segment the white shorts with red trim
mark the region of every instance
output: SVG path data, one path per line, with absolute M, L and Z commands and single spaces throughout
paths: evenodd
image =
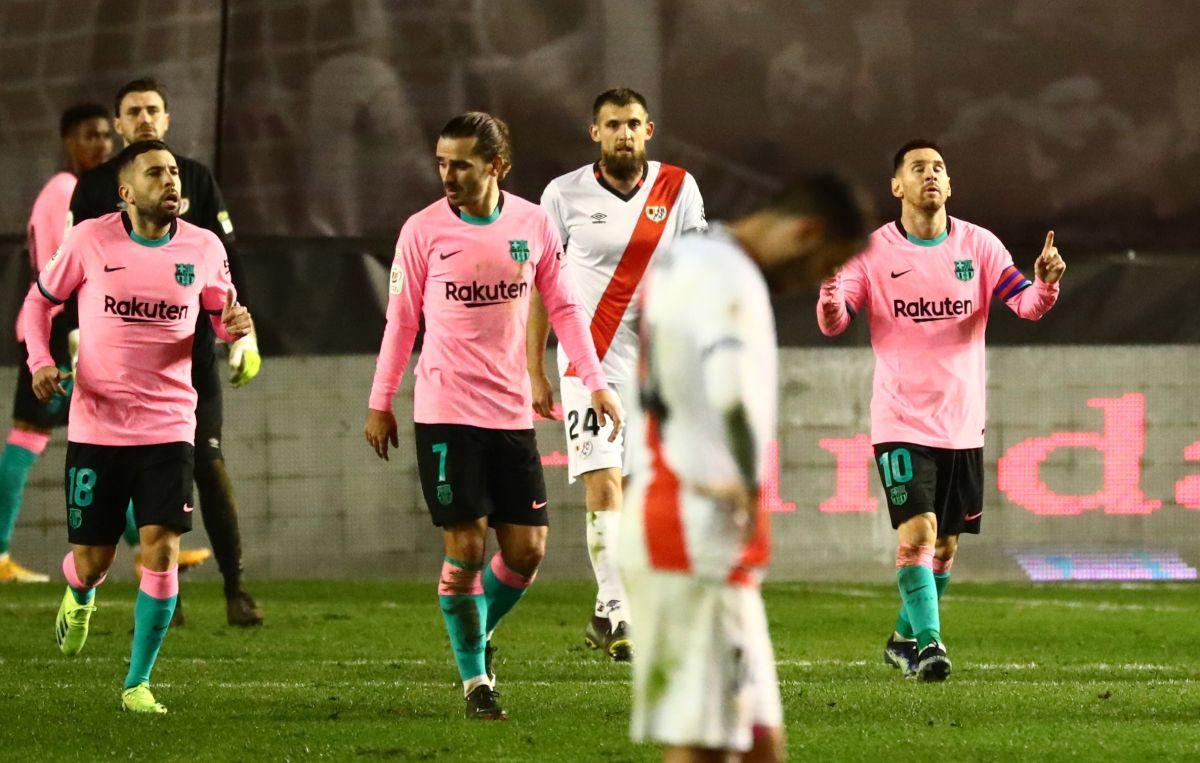
M 573 484 L 578 477 L 587 472 L 611 468 L 620 468 L 623 476 L 629 474 L 629 455 L 625 446 L 625 433 L 621 432 L 612 443 L 608 439 L 612 431 L 612 423 L 606 420 L 602 427 L 598 415 L 591 407 L 591 393 L 579 378 L 574 376 L 563 376 L 560 380 L 560 393 L 566 437 L 568 460 L 568 481 Z M 636 386 L 630 383 L 613 385 L 624 410 L 628 413 L 635 404 Z
M 763 602 L 759 588 L 716 583 L 683 573 L 648 570 L 626 571 L 624 579 L 627 594 L 635 658 L 633 662 L 634 694 L 631 734 L 634 741 L 651 741 L 670 746 L 688 746 L 745 752 L 751 748 L 756 728 L 781 729 L 783 717 L 775 663 Z

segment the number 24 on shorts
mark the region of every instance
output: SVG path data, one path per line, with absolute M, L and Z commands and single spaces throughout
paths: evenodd
M 598 436 L 601 427 L 599 418 L 594 409 L 589 408 L 584 412 L 582 425 L 583 429 L 591 432 L 592 436 Z M 572 440 L 579 438 L 580 412 L 577 410 L 572 410 L 568 412 L 567 420 L 568 422 L 568 438 Z

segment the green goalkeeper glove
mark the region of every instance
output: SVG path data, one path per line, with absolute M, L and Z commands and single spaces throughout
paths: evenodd
M 231 369 L 230 381 L 234 387 L 242 387 L 255 377 L 259 373 L 261 366 L 261 357 L 254 334 L 249 334 L 230 344 L 228 361 Z

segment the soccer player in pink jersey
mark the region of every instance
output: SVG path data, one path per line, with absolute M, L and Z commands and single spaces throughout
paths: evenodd
M 39 275 L 36 290 L 25 299 L 25 328 L 33 391 L 42 402 L 64 392 L 62 382 L 71 375 L 56 366 L 48 344 L 52 309 L 74 295 L 77 299 L 82 342 L 71 405 L 66 464 L 66 515 L 71 548 L 62 565 L 68 584 L 56 620 L 56 638 L 63 654 L 77 655 L 86 641 L 97 586 L 103 582 L 124 529 L 126 509 L 131 500 L 140 530 L 144 567 L 135 609 L 132 652 L 122 694 L 122 708 L 136 712 L 165 713 L 149 689 L 150 674 L 167 631 L 178 592 L 179 536 L 191 528 L 196 392 L 191 381 L 192 344 L 196 334 L 196 313 L 204 311 L 218 336 L 232 342 L 252 328 L 249 312 L 237 304 L 224 250 L 215 234 L 178 219 L 181 205 L 179 171 L 175 158 L 161 141 L 142 141 L 126 147 L 115 160 L 120 195 L 127 209 L 77 224 Z
M 836 175 L 818 175 L 791 185 L 767 206 L 726 225 L 715 224 L 708 236 L 684 235 L 654 261 L 646 278 L 641 316 L 639 374 L 644 425 L 639 428 L 627 504 L 621 513 L 620 556 L 632 614 L 634 648 L 632 738 L 663 744 L 665 761 L 773 761 L 783 758 L 783 711 L 760 586 L 770 553 L 769 517 L 759 497 L 768 444 L 775 436 L 777 413 L 777 355 L 775 325 L 767 284 L 779 294 L 811 287 L 865 247 L 870 221 L 859 195 Z
M 856 314 L 866 307 L 876 361 L 871 406 L 871 436 L 893 527 L 898 531 L 897 576 L 902 603 L 895 629 L 884 650 L 887 663 L 925 681 L 943 681 L 952 669 L 941 636 L 938 602 L 947 585 L 960 533 L 979 534 L 983 509 L 983 449 L 985 425 L 985 331 L 990 305 L 999 300 L 1025 320 L 1039 320 L 1055 303 L 1065 266 L 1050 231 L 1035 265 L 1035 280 L 1030 282 L 1014 264 L 1011 255 L 993 233 L 948 215 L 945 205 L 951 195 L 950 177 L 940 148 L 933 142 L 915 139 L 896 152 L 890 190 L 901 203 L 900 218 L 875 230 L 868 250 L 823 284 L 816 311 L 821 331 L 830 336 L 842 333 Z
M 12 428 L 0 457 L 0 582 L 48 582 L 48 575 L 26 569 L 10 558 L 9 545 L 21 509 L 27 477 L 33 465 L 48 445 L 52 429 L 66 424 L 69 395 L 55 397 L 44 404 L 33 395 L 29 371 L 22 365 L 19 371 L 14 403 Z M 31 269 L 30 289 L 34 290 L 33 280 L 60 245 L 68 224 L 68 206 L 78 175 L 104 162 L 112 150 L 112 127 L 107 111 L 99 104 L 79 104 L 64 111 L 60 120 L 60 135 L 69 166 L 51 177 L 36 198 L 28 225 L 28 250 Z M 54 315 L 51 344 L 56 363 L 65 371 L 70 371 L 78 340 L 73 315 L 63 315 L 60 309 Z M 16 337 L 23 346 L 22 312 L 17 318 Z
M 646 145 L 656 132 L 643 96 L 632 89 L 622 88 L 604 91 L 594 99 L 589 137 L 600 146 L 600 160 L 552 180 L 543 192 L 541 204 L 549 212 L 564 242 L 572 287 L 591 321 L 590 330 L 607 379 L 626 406 L 635 398 L 637 296 L 643 275 L 654 257 L 685 232 L 706 230 L 703 201 L 694 178 L 682 168 L 646 159 Z M 558 364 L 568 456 L 568 482 L 582 478 L 585 493 L 587 548 L 598 587 L 593 613 L 584 631 L 585 643 L 619 661 L 629 660 L 631 653 L 624 594 L 615 559 L 624 474 L 628 476 L 629 452 L 621 435 L 614 440 L 590 405 L 590 393 L 560 348 Z M 535 294 L 530 312 L 527 356 L 536 412 L 547 418 L 553 417 L 553 394 L 543 365 L 549 329 L 545 308 Z
M 387 323 L 369 401 L 364 435 L 381 459 L 388 457 L 388 445 L 399 446 L 392 402 L 411 353 L 420 322 L 425 322 L 424 342 L 417 367 L 414 406 L 416 457 L 424 496 L 434 524 L 443 529 L 445 554 L 438 588 L 440 604 L 464 689 L 467 718 L 496 720 L 508 717 L 498 703 L 492 660 L 491 633 L 529 587 L 544 556 L 549 512 L 544 480 L 532 423 L 532 398 L 524 353 L 530 293 L 535 285 L 547 306 L 550 320 L 591 395 L 591 404 L 603 423 L 611 419 L 614 438 L 621 430 L 622 412 L 617 397 L 609 390 L 588 331 L 586 315 L 575 301 L 562 269 L 566 265 L 559 236 L 545 209 L 498 188 L 511 166 L 510 140 L 506 123 L 488 114 L 470 111 L 449 121 L 439 135 L 435 154 L 446 196 L 409 218 L 400 232 L 391 273 Z M 495 530 L 500 551 L 485 565 L 485 543 L 488 526 Z

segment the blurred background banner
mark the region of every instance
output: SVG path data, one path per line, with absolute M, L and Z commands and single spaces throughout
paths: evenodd
M 918 135 L 943 142 L 955 193 L 950 211 L 999 233 L 1027 274 L 1050 227 L 1070 267 L 1058 307 L 1037 325 L 1018 321 L 1002 308 L 992 312 L 986 534 L 965 540 L 961 568 L 983 577 L 1047 580 L 1193 578 L 1200 559 L 1200 309 L 1200 5 L 1188 2 L 813 0 L 410 0 L 5 0 L 0 8 L 0 327 L 10 327 L 27 282 L 23 234 L 33 198 L 61 161 L 57 124 L 62 109 L 82 99 L 109 104 L 121 83 L 148 73 L 168 86 L 171 146 L 215 167 L 239 237 L 266 362 L 261 378 L 226 397 L 226 450 L 239 494 L 248 568 L 258 576 L 422 574 L 440 555 L 407 458 L 378 463 L 361 438 L 362 415 L 380 336 L 392 248 L 402 221 L 441 194 L 431 149 L 446 119 L 469 108 L 496 112 L 513 127 L 515 167 L 506 189 L 534 199 L 551 178 L 597 158 L 587 134 L 592 98 L 604 88 L 626 84 L 645 93 L 658 128 L 649 154 L 686 167 L 698 180 L 711 220 L 732 217 L 760 203 L 794 173 L 834 167 L 870 189 L 885 220 L 898 209 L 888 192 L 892 152 Z M 812 295 L 776 304 L 784 357 L 779 466 L 775 484 L 777 577 L 878 579 L 895 547 L 865 443 L 871 360 L 862 324 L 834 342 L 818 335 Z M 566 490 L 560 426 L 545 421 L 538 428 L 558 521 L 547 564 L 565 574 L 587 574 L 580 491 Z M 43 568 L 61 554 L 61 436 L 34 475 L 16 541 Z M 0 390 L 15 384 L 16 344 L 0 342 Z M 411 375 L 396 404 L 400 421 L 411 415 Z M 301 566 L 294 549 L 316 554 Z
M 29 201 L 56 164 L 58 115 L 67 104 L 86 97 L 108 103 L 121 82 L 149 72 L 171 87 L 171 143 L 182 152 L 216 165 L 241 233 L 293 236 L 394 236 L 405 216 L 426 204 L 439 188 L 431 153 L 434 134 L 451 115 L 471 108 L 493 111 L 511 122 L 516 162 L 509 189 L 534 198 L 552 177 L 595 158 L 586 134 L 591 100 L 598 91 L 620 83 L 644 91 L 661 132 L 652 144 L 653 156 L 685 166 L 696 176 L 714 218 L 747 210 L 792 172 L 835 166 L 859 178 L 885 200 L 892 151 L 918 134 L 943 141 L 955 187 L 954 212 L 996 231 L 1013 247 L 1035 247 L 1048 226 L 1056 227 L 1065 252 L 1192 247 L 1200 196 L 1200 5 L 1178 1 L 1040 0 L 921 2 L 901 0 L 642 0 L 180 0 L 173 2 L 90 0 L 8 0 L 0 6 L 0 144 L 1 148 L 0 232 L 22 232 Z

